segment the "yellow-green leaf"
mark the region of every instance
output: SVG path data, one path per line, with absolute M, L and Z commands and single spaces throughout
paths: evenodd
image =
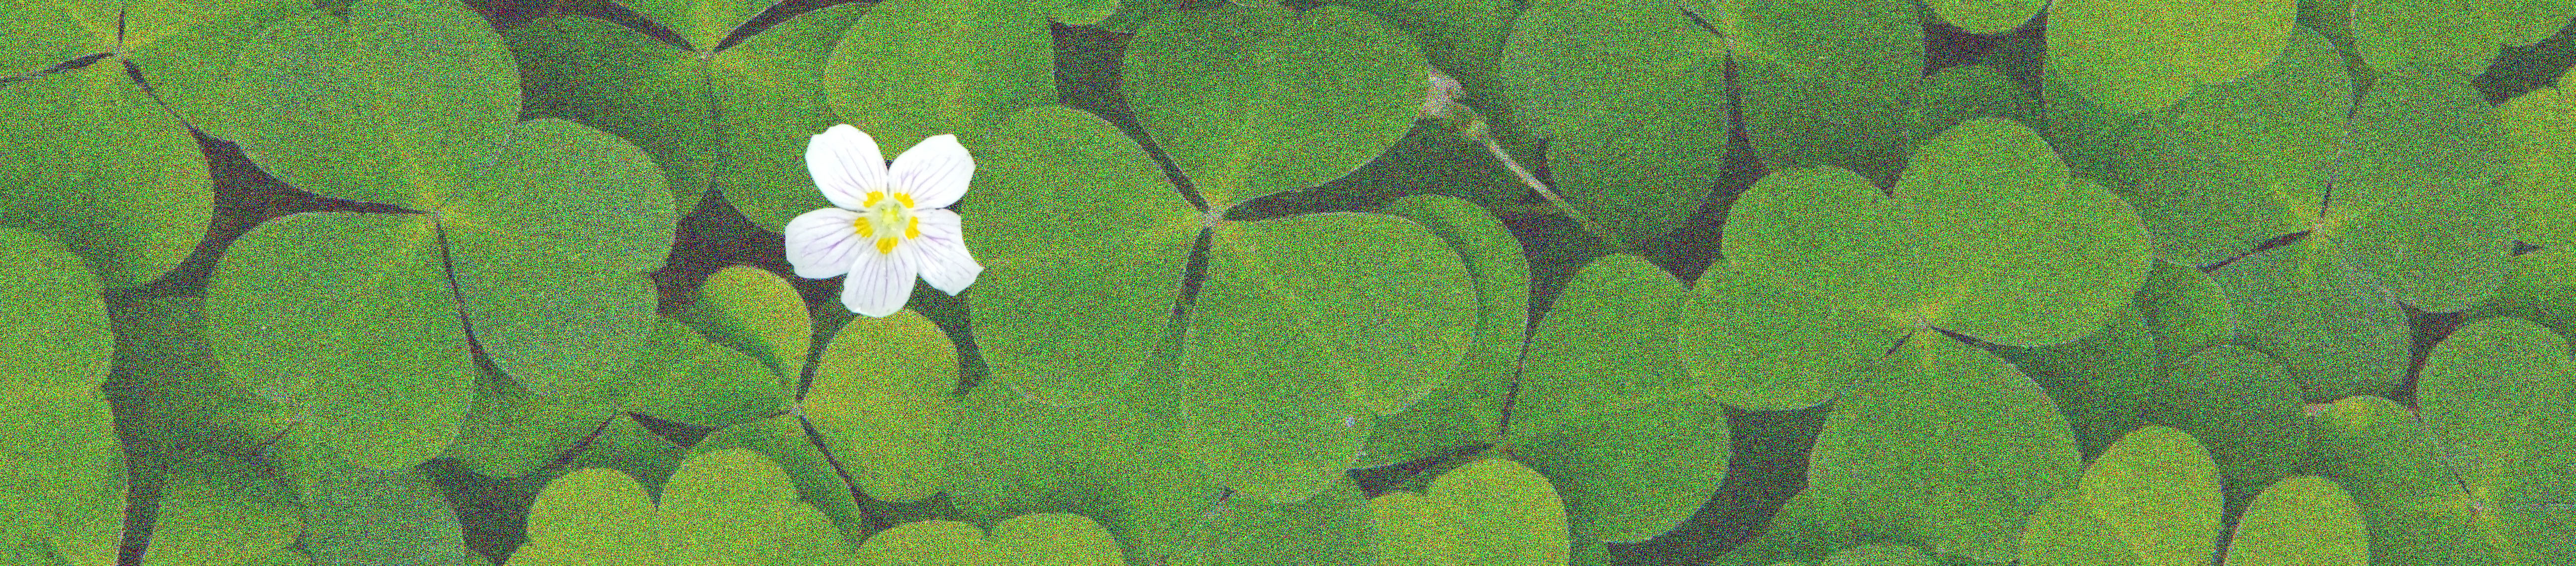
M 2291 476 L 2262 491 L 2240 520 L 2226 553 L 2228 566 L 2365 566 L 2370 555 L 2369 540 L 2361 516 L 2349 494 L 2330 480 L 2313 476 Z
M 2200 443 L 2182 431 L 2162 426 L 2150 426 L 2131 432 L 2090 464 L 2080 481 L 2080 504 L 2132 550 L 2142 566 L 2207 565 L 2215 549 L 2222 509 L 2216 467 Z
M 933 495 L 938 470 L 947 460 L 944 439 L 955 410 L 959 368 L 953 344 L 934 323 L 908 309 L 884 318 L 858 317 L 843 327 L 819 359 L 813 385 L 799 407 L 850 479 L 873 498 L 889 501 L 911 501 Z

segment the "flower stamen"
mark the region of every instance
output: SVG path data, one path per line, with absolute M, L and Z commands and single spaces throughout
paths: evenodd
M 896 247 L 906 241 L 921 237 L 919 226 L 920 218 L 911 211 L 914 202 L 908 193 L 871 190 L 864 200 L 865 209 L 852 221 L 855 234 L 862 238 L 874 238 L 873 246 L 882 254 L 891 254 Z
M 873 139 L 851 125 L 840 124 L 812 137 L 806 152 L 808 174 L 835 208 L 815 210 L 795 217 L 783 231 L 787 258 L 798 276 L 812 280 L 846 276 L 841 288 L 841 304 L 853 313 L 871 317 L 892 316 L 903 308 L 917 279 L 953 296 L 971 286 L 982 269 L 960 239 L 959 216 L 945 207 L 962 195 L 975 170 L 971 154 L 950 134 L 931 136 L 890 162 L 882 159 Z

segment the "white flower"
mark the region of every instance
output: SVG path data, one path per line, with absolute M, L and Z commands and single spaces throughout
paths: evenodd
M 813 136 L 805 155 L 809 172 L 824 196 L 835 206 L 796 216 L 784 229 L 786 255 L 798 277 L 820 279 L 846 274 L 840 300 L 852 312 L 873 317 L 891 316 L 906 304 L 916 275 L 938 290 L 954 295 L 972 285 L 983 268 L 971 255 L 962 240 L 960 215 L 946 209 L 966 191 L 974 173 L 973 158 L 952 134 L 930 137 L 896 157 L 889 171 L 873 138 L 845 123 Z

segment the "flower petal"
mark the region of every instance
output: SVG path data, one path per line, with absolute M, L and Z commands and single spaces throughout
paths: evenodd
M 962 219 L 957 212 L 943 208 L 912 210 L 913 215 L 919 219 L 918 227 L 924 237 L 941 238 L 962 242 Z
M 934 288 L 954 296 L 973 284 L 984 269 L 971 255 L 961 239 L 931 237 L 925 221 L 924 237 L 908 241 L 906 245 L 917 249 L 915 260 L 921 278 Z
M 821 279 L 841 275 L 848 271 L 859 252 L 868 248 L 868 242 L 856 235 L 855 226 L 860 213 L 838 208 L 824 208 L 800 214 L 784 227 L 785 254 L 797 276 L 810 279 Z
M 914 209 L 944 208 L 956 202 L 969 187 L 975 166 L 971 155 L 957 140 L 954 134 L 942 134 L 927 139 L 900 154 L 891 167 L 891 181 L 895 189 L 909 194 L 914 200 Z
M 888 171 L 878 146 L 872 137 L 850 125 L 844 124 L 833 126 L 811 138 L 805 156 L 809 174 L 826 198 L 836 206 L 847 209 L 862 209 L 865 192 L 888 188 Z
M 855 313 L 873 317 L 886 317 L 902 309 L 907 302 L 917 273 L 913 265 L 913 255 L 900 250 L 892 254 L 867 253 L 859 254 L 844 281 L 840 298 L 845 307 Z

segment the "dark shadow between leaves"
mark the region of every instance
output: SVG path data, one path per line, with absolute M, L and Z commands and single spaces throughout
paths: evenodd
M 97 53 L 76 58 L 52 65 L 46 68 L 8 76 L 0 76 L 0 85 L 34 78 L 42 75 L 82 69 L 114 55 L 114 53 Z
M 842 4 L 854 4 L 853 9 L 862 9 L 876 5 L 881 0 L 781 0 L 740 25 L 710 50 L 719 52 L 738 44 L 754 35 L 796 16 Z
M 1474 444 L 1452 447 L 1431 455 L 1403 462 L 1375 467 L 1349 470 L 1345 473 L 1355 482 L 1366 498 L 1374 498 L 1424 477 L 1434 475 L 1456 467 L 1494 447 L 1494 444 Z
M 2203 273 L 2214 273 L 2235 262 L 2258 253 L 2294 243 L 2308 235 L 2309 231 L 2299 231 L 2274 237 L 2258 244 L 2256 247 L 2217 262 L 2198 266 L 2197 269 Z
M 1055 51 L 1056 82 L 1059 102 L 1069 107 L 1087 111 L 1116 127 L 1155 160 L 1167 179 L 1186 200 L 1202 212 L 1214 205 L 1205 199 L 1168 154 L 1143 128 L 1136 114 L 1118 90 L 1123 81 L 1123 57 L 1126 43 L 1133 35 L 1087 26 L 1076 26 L 1050 22 Z
M 2482 94 L 2485 101 L 2492 105 L 2502 103 L 2536 88 L 2560 84 L 2560 80 L 2576 63 L 2576 19 L 2571 19 L 2570 24 L 2562 28 L 2552 36 L 2530 46 L 2505 46 L 2483 73 L 2473 79 L 2472 83 Z
M 687 51 L 698 51 L 689 42 L 674 31 L 649 19 L 627 7 L 611 0 L 565 0 L 560 7 L 560 13 L 588 17 L 610 22 Z
M 1732 450 L 1727 474 L 1717 492 L 1683 523 L 1671 531 L 1640 543 L 1610 545 L 1615 566 L 1678 566 L 1698 564 L 1731 551 L 1769 531 L 1774 518 L 1790 499 L 1806 489 L 1810 455 L 1833 402 L 1794 411 L 1760 412 L 1726 408 Z
M 190 132 L 206 159 L 214 194 L 213 211 L 206 234 L 192 253 L 171 271 L 143 287 L 130 291 L 132 298 L 201 296 L 218 260 L 231 243 L 264 221 L 288 215 L 311 212 L 352 212 L 394 214 L 417 214 L 421 212 L 397 206 L 324 197 L 289 186 L 252 162 L 235 143 L 211 137 L 191 127 Z

